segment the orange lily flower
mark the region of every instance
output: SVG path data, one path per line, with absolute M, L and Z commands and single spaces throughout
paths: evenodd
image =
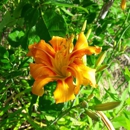
M 54 92 L 54 96 L 56 103 L 62 103 L 74 99 L 76 94 L 78 94 L 81 85 L 91 85 L 92 87 L 96 87 L 95 72 L 96 70 L 84 65 L 82 58 L 83 56 L 87 54 L 88 55 L 97 54 L 101 52 L 101 48 L 96 46 L 88 46 L 87 40 L 83 32 L 81 32 L 78 37 L 78 39 L 75 46 L 73 48 L 73 37 L 68 38 L 68 39 L 56 36 L 53 36 L 51 40 L 50 39 L 50 44 L 48 44 L 43 40 L 42 40 L 37 44 L 35 43 L 29 46 L 29 51 L 27 55 L 33 57 L 35 61 L 35 63 L 31 63 L 30 66 L 30 72 L 35 81 L 32 88 L 32 93 L 36 95 L 41 96 L 44 94 L 44 86 L 48 83 L 52 81 L 57 81 L 57 86 Z M 75 79 L 75 84 L 74 82 Z

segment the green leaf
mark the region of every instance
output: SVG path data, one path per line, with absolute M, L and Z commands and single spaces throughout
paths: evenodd
M 93 130 L 99 130 L 100 128 L 100 123 L 99 122 L 95 122 L 97 123 L 93 126 Z
M 13 54 L 11 55 L 10 56 L 10 61 L 13 62 L 17 59 L 16 58 L 14 54 Z
M 97 13 L 95 12 L 93 13 L 89 13 L 91 14 L 87 16 L 87 23 L 89 24 L 93 22 L 95 20 L 96 16 Z
M 39 12 L 37 8 L 32 7 L 32 5 L 31 4 L 27 4 L 23 6 L 23 10 L 22 11 L 21 16 L 25 18 L 24 19 L 26 23 L 27 24 L 29 24 L 26 26 L 30 28 L 35 25 L 37 20 L 39 16 Z
M 128 110 L 124 110 L 123 113 L 125 114 L 126 118 L 130 119 L 130 111 Z
M 129 90 L 127 87 L 123 92 L 121 96 L 121 102 L 120 106 L 116 109 L 116 113 L 118 113 L 122 107 L 123 107 L 124 103 L 126 100 Z
M 48 29 L 47 30 L 47 26 L 46 26 L 44 21 L 41 17 L 41 20 L 40 18 L 36 25 L 36 32 L 40 38 L 40 39 L 44 39 L 47 43 L 51 38 L 51 36 Z
M 40 37 L 37 35 L 32 35 L 34 36 L 30 36 L 28 39 L 29 43 L 29 45 L 34 43 L 38 43 L 40 41 Z
M 6 64 L 10 63 L 8 59 L 1 59 L 0 61 L 3 63 L 8 63 Z
M 70 16 L 74 16 L 70 11 L 63 7 L 59 8 L 65 13 Z
M 3 55 L 4 58 L 8 58 L 9 56 L 9 52 L 7 50 Z
M 42 19 L 39 19 L 41 20 L 37 23 L 36 28 L 37 32 L 41 39 L 43 39 L 47 41 L 48 42 L 51 38 L 53 36 L 60 36 L 65 37 L 67 33 L 67 30 L 66 23 L 62 16 L 58 14 L 52 10 L 47 10 L 44 14 Z
M 13 16 L 16 18 L 20 17 L 21 15 L 22 10 L 24 6 L 26 3 L 26 1 L 20 1 L 16 8 L 15 9 L 13 13 Z
M 24 32 L 23 31 L 19 31 L 17 30 L 15 31 L 14 31 L 9 34 L 9 37 L 12 41 L 17 42 L 23 35 L 24 37 Z
M 127 105 L 130 105 L 130 99 L 129 97 L 126 101 Z
M 129 76 L 130 79 L 130 72 L 128 68 L 129 67 L 125 67 L 125 75 Z
M 65 21 L 62 16 L 58 14 L 51 10 L 47 10 L 49 11 L 46 11 L 43 17 L 44 19 L 44 21 L 51 36 L 51 37 L 54 36 L 60 36 L 65 37 L 67 32 L 66 22 Z
M 0 46 L 0 58 L 3 58 L 3 54 L 6 53 L 6 49 L 4 47 Z
M 38 96 L 34 95 L 32 95 L 32 98 L 31 103 L 29 107 L 29 115 L 31 115 L 33 109 L 33 105 L 36 103 Z
M 126 119 L 126 124 L 127 130 L 129 130 L 130 128 L 130 120 L 128 119 Z
M 13 105 L 14 107 L 14 104 L 10 105 L 12 104 L 7 104 L 6 106 L 1 108 L 0 111 L 0 116 L 4 115 L 4 113 L 6 113 Z
M 112 124 L 113 124 L 115 128 L 119 128 L 123 126 L 124 127 L 126 128 L 126 117 L 123 115 L 121 115 L 117 117 L 112 120 Z
M 19 68 L 23 68 L 28 66 L 30 65 L 28 64 L 33 62 L 33 59 L 26 57 L 28 58 L 23 59 L 21 62 L 21 63 L 18 68 L 21 69 Z
M 27 50 L 28 46 L 28 30 L 25 35 L 20 39 L 19 43 L 22 47 L 23 49 Z
M 15 17 L 11 17 L 11 15 L 9 11 L 3 16 L 3 19 L 1 23 L 0 21 L 0 32 L 2 32 L 3 28 L 6 26 L 11 26 L 15 24 L 16 23 L 16 19 L 13 18 Z
M 15 30 L 11 32 L 8 36 L 8 40 L 10 45 L 14 47 L 18 47 L 20 44 L 20 39 L 24 36 L 24 32 L 21 30 Z

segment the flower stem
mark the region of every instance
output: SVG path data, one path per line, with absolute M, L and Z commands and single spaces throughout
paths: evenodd
M 71 107 L 63 112 L 61 113 L 60 114 L 50 125 L 50 126 L 54 124 L 61 118 L 67 114 L 68 114 L 68 112 L 75 108 L 79 107 L 79 103 L 78 105 Z

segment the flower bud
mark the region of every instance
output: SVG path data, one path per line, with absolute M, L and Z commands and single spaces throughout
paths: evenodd
M 96 121 L 99 121 L 99 118 L 96 113 L 95 113 L 91 111 L 86 110 L 85 113 L 92 119 Z
M 117 101 L 118 102 L 110 102 L 96 105 L 88 107 L 91 109 L 99 111 L 103 111 L 112 109 L 118 106 L 121 102 Z
M 121 0 L 121 2 L 120 6 L 122 10 L 125 10 L 126 6 L 126 0 Z
M 121 51 L 121 45 L 122 47 L 121 39 L 118 44 L 118 51 Z
M 96 72 L 98 72 L 102 71 L 108 67 L 109 66 L 105 64 L 101 66 L 96 69 Z
M 91 33 L 92 29 L 89 29 L 86 35 L 86 39 L 88 39 Z
M 86 101 L 82 101 L 84 102 L 81 102 L 81 107 L 83 108 L 87 108 L 88 107 L 88 103 Z
M 91 100 L 94 96 L 93 94 L 90 94 L 87 99 L 87 100 Z
M 96 63 L 96 67 L 100 66 L 104 60 L 106 56 L 106 51 L 104 52 L 102 52 L 98 59 Z
M 112 46 L 116 47 L 116 41 L 114 41 L 114 45 Z
M 83 33 L 84 32 L 86 28 L 87 21 L 85 19 L 82 29 Z

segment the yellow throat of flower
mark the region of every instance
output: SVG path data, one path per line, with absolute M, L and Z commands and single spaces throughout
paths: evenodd
M 54 68 L 55 73 L 59 75 L 56 75 L 61 78 L 65 78 L 70 76 L 70 72 L 67 71 L 67 69 L 69 65 L 72 61 L 70 58 L 71 53 L 73 49 L 73 40 L 74 36 L 72 34 L 71 37 L 67 39 L 63 39 L 59 42 L 58 40 L 57 43 L 58 44 L 60 44 L 56 46 L 60 46 L 60 48 L 56 50 L 55 56 L 53 60 L 52 59 L 52 63 Z

